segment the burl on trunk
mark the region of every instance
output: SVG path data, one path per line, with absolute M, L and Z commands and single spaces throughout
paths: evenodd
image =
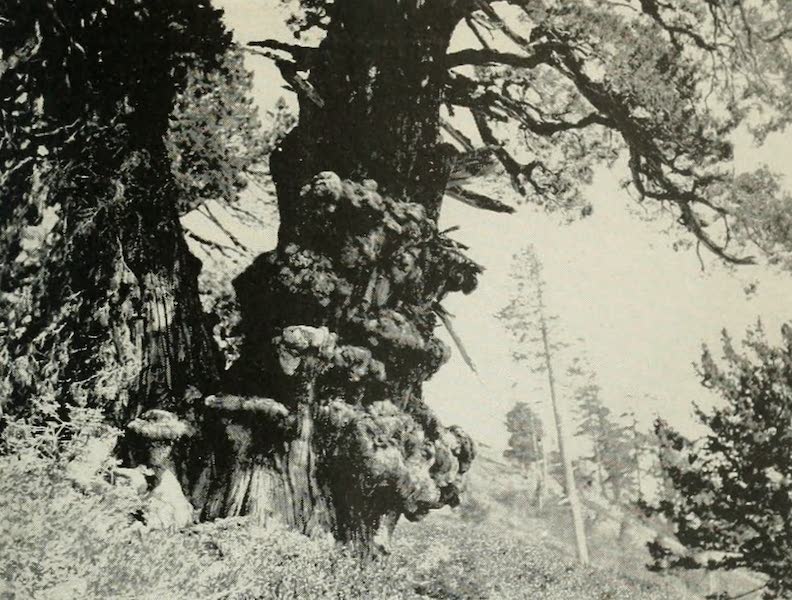
M 204 399 L 192 445 L 207 463 L 190 492 L 204 519 L 247 514 L 266 522 L 274 519 L 306 533 L 329 532 L 367 554 L 384 548 L 399 517 L 418 520 L 431 509 L 455 504 L 475 452 L 471 439 L 458 428 L 442 426 L 422 399 L 422 385 L 449 357 L 449 348 L 433 334 L 446 293 L 473 291 L 481 268 L 462 254 L 462 247 L 438 230 L 437 219 L 451 166 L 448 148 L 440 143 L 439 120 L 446 74 L 444 59 L 458 16 L 439 2 L 391 2 L 370 3 L 340 1 L 331 6 L 329 31 L 319 48 L 303 52 L 305 63 L 280 63 L 287 80 L 299 79 L 300 121 L 271 157 L 271 172 L 276 185 L 281 221 L 277 249 L 261 255 L 235 282 L 246 337 L 241 357 L 227 372 L 218 393 Z

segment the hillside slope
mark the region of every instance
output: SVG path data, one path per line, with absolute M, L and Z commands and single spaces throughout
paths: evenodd
M 363 567 L 330 539 L 310 539 L 275 526 L 261 527 L 243 518 L 201 524 L 176 532 L 148 531 L 129 516 L 138 502 L 132 490 L 104 480 L 113 467 L 110 460 L 104 463 L 104 477 L 69 479 L 69 467 L 29 455 L 0 457 L 0 555 L 0 599 L 161 599 L 165 600 L 210 599 L 352 599 L 391 600 L 450 599 L 615 600 L 669 600 L 686 597 L 664 582 L 646 582 L 603 568 L 580 568 L 553 534 L 543 538 L 524 530 L 510 531 L 487 520 L 475 523 L 464 509 L 432 516 L 422 523 L 401 523 L 391 555 Z
M 587 535 L 592 563 L 596 568 L 604 569 L 640 586 L 661 587 L 681 598 L 699 598 L 711 593 L 722 592 L 738 595 L 758 588 L 762 582 L 749 572 L 709 573 L 702 570 L 670 574 L 650 572 L 645 566 L 651 561 L 645 544 L 660 536 L 667 546 L 676 543 L 659 523 L 651 523 L 634 508 L 613 505 L 593 489 L 581 489 L 581 497 L 586 510 Z M 491 529 L 493 535 L 522 535 L 572 560 L 575 556 L 574 535 L 569 511 L 563 500 L 563 488 L 559 482 L 551 481 L 550 496 L 541 509 L 537 508 L 535 500 L 536 481 L 533 477 L 505 461 L 489 447 L 479 444 L 479 454 L 470 473 L 467 495 L 457 513 L 461 519 Z M 756 592 L 741 596 L 749 600 L 758 600 L 762 594 Z M 677 550 L 685 550 L 677 543 Z

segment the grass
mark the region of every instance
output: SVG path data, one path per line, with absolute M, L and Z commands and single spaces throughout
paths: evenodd
M 312 540 L 284 530 L 258 527 L 242 519 L 224 520 L 173 533 L 143 531 L 127 521 L 124 514 L 97 490 L 86 494 L 58 480 L 34 492 L 34 479 L 10 495 L 4 484 L 0 513 L 7 516 L 0 530 L 0 572 L 6 583 L 7 598 L 98 598 L 183 599 L 203 598 L 252 599 L 337 599 L 341 598 L 402 599 L 436 598 L 459 599 L 632 599 L 673 599 L 669 591 L 616 576 L 611 572 L 576 566 L 565 554 L 539 541 L 493 529 L 487 524 L 468 524 L 453 516 L 438 516 L 424 523 L 401 525 L 392 556 L 364 566 L 328 539 Z
M 111 467 L 113 461 L 92 459 L 99 476 L 76 482 L 62 462 L 30 453 L 0 458 L 0 598 L 63 599 L 226 599 L 230 600 L 311 599 L 364 599 L 537 600 L 671 600 L 682 597 L 673 585 L 622 575 L 616 569 L 584 568 L 576 565 L 562 536 L 544 536 L 539 528 L 564 528 L 563 522 L 534 520 L 536 527 L 518 527 L 487 515 L 491 510 L 484 505 L 456 513 L 442 511 L 419 524 L 400 524 L 391 556 L 363 565 L 330 539 L 311 539 L 276 527 L 264 528 L 242 519 L 222 520 L 171 533 L 147 531 L 129 517 L 139 502 L 131 490 L 106 483 L 101 474 Z

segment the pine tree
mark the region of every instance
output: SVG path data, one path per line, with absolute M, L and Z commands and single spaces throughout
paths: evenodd
M 626 429 L 628 433 L 628 438 L 627 445 L 629 448 L 628 452 L 632 469 L 632 478 L 635 488 L 636 500 L 640 503 L 644 498 L 645 491 L 644 480 L 649 474 L 650 469 L 644 466 L 645 460 L 651 456 L 655 441 L 654 437 L 650 434 L 640 429 L 634 411 L 630 411 L 622 415 L 628 420 Z
M 615 418 L 610 409 L 605 406 L 601 397 L 601 389 L 595 378 L 595 374 L 577 358 L 568 369 L 568 375 L 573 378 L 583 380 L 575 387 L 574 396 L 577 401 L 578 425 L 577 436 L 586 438 L 592 446 L 592 455 L 590 459 L 595 465 L 597 478 L 603 494 L 609 489 L 611 499 L 618 503 L 637 501 L 641 498 L 642 459 L 647 443 L 647 436 L 640 431 L 633 413 L 622 414 L 619 419 Z M 629 418 L 625 424 L 623 418 Z
M 536 504 L 539 509 L 543 507 L 548 485 L 548 459 L 543 452 L 546 445 L 545 436 L 541 419 L 537 413 L 525 402 L 517 402 L 513 408 L 506 414 L 506 428 L 510 435 L 508 442 L 508 447 L 504 452 L 504 457 L 516 462 L 527 471 L 531 470 L 538 475 L 536 491 Z
M 648 514 L 660 514 L 673 524 L 677 538 L 688 550 L 684 555 L 677 555 L 657 541 L 650 546 L 655 568 L 706 568 L 710 570 L 746 568 L 767 576 L 766 598 L 787 597 L 792 591 L 792 542 L 788 533 L 792 525 L 792 461 L 788 450 L 792 433 L 792 328 L 785 324 L 781 345 L 770 345 L 759 325 L 750 331 L 743 344 L 745 352 L 739 352 L 725 331 L 723 335 L 724 366 L 718 364 L 705 346 L 699 370 L 703 385 L 721 396 L 721 404 L 709 411 L 697 410 L 697 419 L 710 431 L 700 439 L 690 441 L 661 420 L 656 422 L 656 433 L 661 447 L 660 462 L 664 476 L 659 502 L 645 508 Z
M 570 441 L 564 412 L 559 396 L 555 370 L 559 346 L 551 341 L 550 323 L 556 319 L 548 314 L 545 304 L 545 287 L 541 264 L 532 247 L 528 247 L 514 257 L 514 267 L 511 275 L 516 284 L 516 289 L 511 301 L 497 316 L 505 322 L 508 330 L 517 343 L 517 350 L 512 354 L 517 361 L 529 363 L 535 371 L 546 373 L 551 407 L 552 407 L 564 480 L 564 488 L 569 504 L 574 526 L 578 558 L 582 564 L 588 564 L 589 559 L 584 520 L 575 479 L 574 468 L 569 450 Z M 544 456 L 550 458 L 551 452 L 545 451 Z
M 504 452 L 504 457 L 513 460 L 522 466 L 527 467 L 542 460 L 542 442 L 544 435 L 541 419 L 526 402 L 518 402 L 506 415 L 506 428 L 510 435 L 508 442 L 508 447 Z

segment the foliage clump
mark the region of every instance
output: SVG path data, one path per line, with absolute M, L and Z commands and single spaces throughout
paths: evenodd
M 519 464 L 527 466 L 542 460 L 542 448 L 541 444 L 544 434 L 543 426 L 541 419 L 531 407 L 525 402 L 519 402 L 506 414 L 506 428 L 510 435 L 508 442 L 508 447 L 504 452 L 504 457 L 513 460 Z
M 788 449 L 792 438 L 792 328 L 783 325 L 781 343 L 775 346 L 768 341 L 759 325 L 750 331 L 743 344 L 745 352 L 741 354 L 725 331 L 723 337 L 724 365 L 719 365 L 705 346 L 699 369 L 703 385 L 720 396 L 721 403 L 710 411 L 697 410 L 697 419 L 709 432 L 697 440 L 689 440 L 661 420 L 656 423 L 656 432 L 661 445 L 660 464 L 665 482 L 658 504 L 645 507 L 650 514 L 660 514 L 673 525 L 676 536 L 688 551 L 676 553 L 657 541 L 650 546 L 655 568 L 703 568 L 732 570 L 744 567 L 767 576 L 765 598 L 786 597 L 792 590 L 792 546 L 787 532 L 792 524 L 792 463 Z

